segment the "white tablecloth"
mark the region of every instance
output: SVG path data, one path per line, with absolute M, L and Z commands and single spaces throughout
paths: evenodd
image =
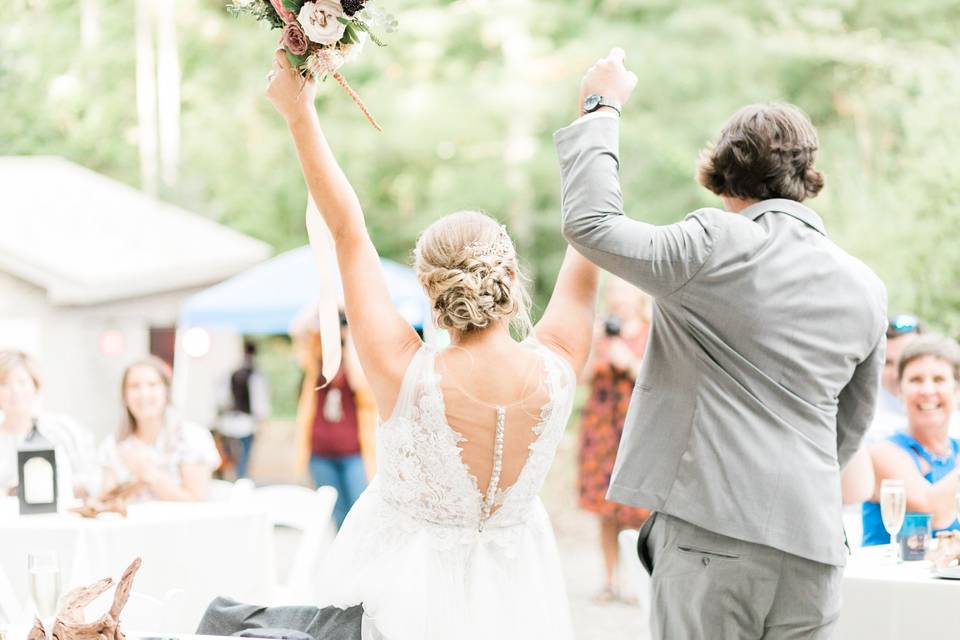
M 194 635 L 192 634 L 165 634 L 159 635 L 151 633 L 147 634 L 137 631 L 129 632 L 124 629 L 127 640 L 139 640 L 144 637 L 153 638 L 162 638 L 165 640 L 223 640 L 225 636 Z M 4 634 L 5 640 L 23 640 L 29 632 L 31 627 L 28 625 L 10 625 L 0 624 L 0 634 Z
M 271 526 L 265 513 L 252 507 L 234 503 L 185 503 L 159 502 L 131 505 L 127 519 L 110 513 L 93 520 L 67 513 L 19 516 L 16 499 L 0 499 L 0 566 L 21 603 L 28 601 L 27 553 L 32 550 L 55 550 L 59 556 L 62 592 L 110 575 L 115 581 L 136 556 L 144 560 L 134 582 L 133 591 L 161 599 L 172 589 L 183 589 L 184 593 L 176 600 L 175 615 L 163 625 L 166 632 L 193 632 L 209 601 L 221 594 L 249 603 L 267 602 L 270 588 L 276 578 Z
M 843 599 L 842 612 L 834 640 L 897 640 L 905 638 L 944 638 L 956 636 L 958 627 L 956 614 L 960 596 L 960 581 L 935 577 L 931 571 L 931 565 L 926 562 L 912 562 L 895 565 L 886 554 L 890 548 L 884 546 L 857 549 L 849 561 L 844 574 L 842 595 Z

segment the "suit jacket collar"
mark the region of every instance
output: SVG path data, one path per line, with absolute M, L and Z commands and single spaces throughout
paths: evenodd
M 816 212 L 796 201 L 785 199 L 768 199 L 749 206 L 738 213 L 752 220 L 756 219 L 768 212 L 783 213 L 798 219 L 821 234 L 826 235 L 825 227 L 822 220 Z

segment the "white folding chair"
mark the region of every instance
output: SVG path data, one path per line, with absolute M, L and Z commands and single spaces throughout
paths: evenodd
M 625 598 L 635 600 L 641 609 L 641 616 L 647 621 L 650 611 L 650 578 L 640 561 L 637 551 L 637 547 L 639 539 L 639 531 L 635 529 L 627 529 L 620 532 L 618 536 L 618 574 L 621 596 Z
M 15 623 L 22 622 L 21 618 L 24 614 L 23 606 L 20 604 L 10 583 L 1 566 L 0 568 L 0 623 Z
M 210 479 L 207 494 L 207 501 L 214 502 L 226 502 L 231 500 L 234 492 L 234 483 L 225 480 L 215 479 Z
M 279 580 L 273 585 L 271 602 L 278 605 L 305 604 L 314 604 L 317 589 L 316 576 L 323 552 L 333 538 L 332 514 L 337 497 L 336 489 L 326 486 L 313 490 L 294 485 L 274 485 L 254 489 L 248 497 L 266 512 L 274 527 L 288 527 L 296 530 L 301 534 L 284 581 Z M 275 553 L 276 558 L 284 557 L 279 553 Z M 278 536 L 275 530 L 275 544 Z
M 232 482 L 216 479 L 211 479 L 208 488 L 207 501 L 214 502 L 221 502 L 238 501 L 243 499 L 251 493 L 255 487 L 254 481 L 246 478 L 242 478 Z

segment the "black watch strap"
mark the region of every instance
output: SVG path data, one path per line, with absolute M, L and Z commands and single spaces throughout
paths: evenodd
M 596 112 L 603 107 L 607 107 L 614 110 L 618 115 L 621 115 L 620 105 L 613 101 L 599 94 L 590 94 L 584 101 L 582 108 L 584 114 Z

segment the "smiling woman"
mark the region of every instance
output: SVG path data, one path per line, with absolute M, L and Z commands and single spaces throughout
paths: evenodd
M 908 512 L 931 513 L 934 531 L 960 529 L 956 516 L 955 496 L 960 485 L 960 470 L 957 465 L 960 441 L 948 436 L 950 419 L 960 396 L 960 347 L 953 340 L 935 335 L 925 335 L 916 338 L 903 349 L 898 366 L 900 393 L 907 413 L 908 425 L 906 432 L 900 432 L 872 446 L 870 452 L 876 473 L 877 488 L 873 498 L 878 499 L 880 482 L 886 479 L 899 479 L 905 483 Z M 866 502 L 863 511 L 864 546 L 889 542 L 889 536 L 884 529 L 878 502 Z
M 191 501 L 205 499 L 211 474 L 221 462 L 210 432 L 202 427 L 179 419 L 169 404 L 171 373 L 167 364 L 153 356 L 133 363 L 125 370 L 121 383 L 121 394 L 124 412 L 117 434 L 108 436 L 101 446 L 99 456 L 103 469 L 103 482 L 105 491 L 125 482 L 142 485 L 141 498 Z
M 41 434 L 56 446 L 62 495 L 71 491 L 80 496 L 94 492 L 97 484 L 92 435 L 75 420 L 67 416 L 40 411 L 41 376 L 36 362 L 22 351 L 0 351 L 0 497 L 17 486 L 17 450 L 35 425 Z M 72 486 L 66 486 L 72 479 Z

